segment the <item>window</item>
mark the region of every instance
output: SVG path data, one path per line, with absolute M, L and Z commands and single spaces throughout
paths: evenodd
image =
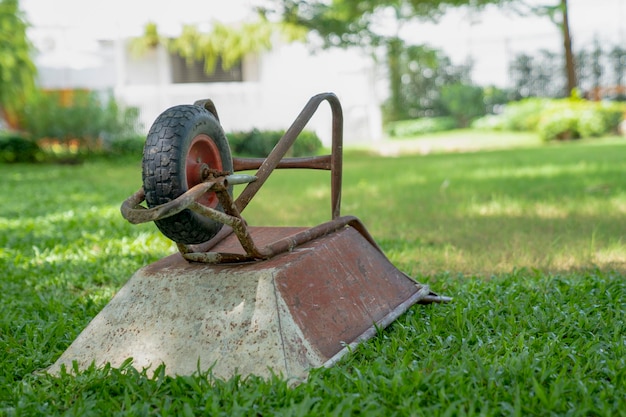
M 226 71 L 222 67 L 221 59 L 218 59 L 214 72 L 211 74 L 206 74 L 204 70 L 204 61 L 195 61 L 188 63 L 186 59 L 177 54 L 170 54 L 170 60 L 172 67 L 172 77 L 173 83 L 206 83 L 229 82 L 243 82 L 243 73 L 241 61 Z

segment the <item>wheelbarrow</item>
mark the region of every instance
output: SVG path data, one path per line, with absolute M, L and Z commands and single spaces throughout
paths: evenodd
M 233 158 L 214 104 L 211 100 L 200 100 L 193 104 L 171 107 L 158 117 L 148 133 L 142 164 L 143 187 L 122 203 L 121 211 L 124 218 L 134 224 L 153 221 L 162 233 L 176 243 L 179 252 L 139 269 L 50 369 L 52 373 L 76 362 L 80 368 L 108 363 L 118 367 L 130 357 L 137 369 L 165 364 L 168 374 L 187 374 L 209 370 L 216 376 L 228 378 L 236 374 L 268 376 L 275 373 L 301 381 L 311 368 L 333 365 L 345 354 L 392 322 L 414 304 L 448 301 L 394 267 L 357 217 L 340 215 L 342 176 L 342 110 L 338 98 L 330 92 L 312 97 L 267 158 Z M 297 168 L 329 170 L 331 187 L 331 220 L 313 227 L 252 227 L 241 214 L 274 170 Z M 327 101 L 332 111 L 332 149 L 330 155 L 285 159 L 286 154 L 323 100 Z M 246 185 L 237 198 L 232 197 L 234 185 Z M 237 172 L 257 170 L 254 176 Z

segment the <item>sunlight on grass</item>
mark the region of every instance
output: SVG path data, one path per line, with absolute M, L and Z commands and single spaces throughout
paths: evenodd
M 61 261 L 92 259 L 103 257 L 113 254 L 132 254 L 141 251 L 159 254 L 171 253 L 175 249 L 175 245 L 159 233 L 141 233 L 134 238 L 124 237 L 116 239 L 109 235 L 111 228 L 123 222 L 117 206 L 108 206 L 98 207 L 94 206 L 86 210 L 79 212 L 72 210 L 56 212 L 31 218 L 22 218 L 12 219 L 0 218 L 0 228 L 12 234 L 10 239 L 21 238 L 27 238 L 31 243 L 30 248 L 34 254 L 33 262 L 46 263 Z M 59 230 L 66 230 L 61 236 Z M 55 245 L 49 245 L 56 241 Z
M 0 415 L 109 415 L 422 415 L 617 415 L 626 408 L 624 390 L 626 301 L 626 182 L 623 145 L 571 144 L 505 151 L 383 158 L 361 153 L 345 154 L 342 214 L 359 216 L 394 265 L 440 294 L 454 297 L 452 304 L 413 307 L 387 328 L 332 367 L 313 370 L 308 381 L 295 388 L 278 375 L 266 381 L 256 377 L 216 380 L 206 371 L 192 376 L 166 377 L 161 370 L 152 376 L 131 367 L 95 369 L 54 377 L 43 373 L 138 269 L 177 250 L 152 224 L 130 225 L 119 214 L 119 204 L 140 186 L 140 164 L 110 161 L 71 166 L 0 165 L 0 193 L 5 197 L 0 208 L 0 382 Z M 287 171 L 271 177 L 243 215 L 251 225 L 315 225 L 330 219 L 329 173 Z
M 471 177 L 478 179 L 501 179 L 505 177 L 516 178 L 536 178 L 540 177 L 549 178 L 556 177 L 562 175 L 584 175 L 599 171 L 603 168 L 601 164 L 590 164 L 583 161 L 574 164 L 563 165 L 549 164 L 545 164 L 523 167 L 512 167 L 486 168 L 480 169 L 474 172 Z
M 569 213 L 570 209 L 562 204 L 545 202 L 540 202 L 530 205 L 522 201 L 504 198 L 500 200 L 493 200 L 486 203 L 473 203 L 469 204 L 465 212 L 470 216 L 493 217 L 514 217 L 531 216 L 543 219 L 561 219 L 566 217 Z
M 381 155 L 388 156 L 396 156 L 409 153 L 417 153 L 425 155 L 430 153 L 453 152 L 519 148 L 524 148 L 541 145 L 541 141 L 537 134 L 525 132 L 505 132 L 483 131 L 471 129 L 461 129 L 409 137 L 397 138 L 387 140 L 381 144 L 378 150 Z
M 320 200 L 326 200 L 330 199 L 330 186 L 321 184 L 315 186 L 307 187 L 304 192 L 306 196 L 310 197 L 311 199 Z
M 626 246 L 621 238 L 619 240 L 600 250 L 596 250 L 594 260 L 599 265 L 606 265 L 610 267 L 622 270 L 626 269 Z

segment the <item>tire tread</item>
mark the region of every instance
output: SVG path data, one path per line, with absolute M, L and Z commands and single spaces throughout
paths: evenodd
M 186 185 L 181 184 L 179 168 L 185 157 L 181 136 L 187 133 L 193 126 L 194 121 L 207 115 L 213 116 L 204 108 L 191 105 L 181 105 L 170 108 L 161 113 L 150 128 L 144 148 L 142 164 L 142 175 L 145 197 L 148 207 L 154 207 L 169 202 L 186 192 Z M 175 215 L 155 222 L 160 231 L 169 238 L 177 242 L 187 244 L 201 243 L 207 241 L 215 235 L 222 225 L 187 209 Z

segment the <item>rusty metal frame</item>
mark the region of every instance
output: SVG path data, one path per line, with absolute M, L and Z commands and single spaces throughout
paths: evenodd
M 195 186 L 174 200 L 149 209 L 140 205 L 145 199 L 145 192 L 142 188 L 125 200 L 120 209 L 125 219 L 134 224 L 158 220 L 174 215 L 185 209 L 189 209 L 228 226 L 223 228 L 210 240 L 200 245 L 186 245 L 177 242 L 178 250 L 186 260 L 195 262 L 214 263 L 242 262 L 272 258 L 277 255 L 291 250 L 300 245 L 348 226 L 354 227 L 358 231 L 377 249 L 382 252 L 360 220 L 353 216 L 340 217 L 342 174 L 343 128 L 343 116 L 339 99 L 332 93 L 322 93 L 311 98 L 267 158 L 233 158 L 233 171 L 239 171 L 257 169 L 255 176 L 236 174 L 218 177 Z M 331 170 L 331 221 L 319 225 L 274 242 L 260 248 L 254 243 L 249 229 L 241 213 L 256 194 L 274 169 L 299 168 Z M 296 158 L 283 158 L 323 101 L 328 101 L 332 114 L 332 142 L 330 155 Z M 246 254 L 211 252 L 210 249 L 234 231 Z M 223 208 L 223 212 L 204 206 L 195 201 L 205 192 L 215 192 Z M 231 184 L 248 184 L 235 201 L 226 190 Z M 212 106 L 214 111 L 215 107 L 210 100 L 203 100 L 204 106 Z

